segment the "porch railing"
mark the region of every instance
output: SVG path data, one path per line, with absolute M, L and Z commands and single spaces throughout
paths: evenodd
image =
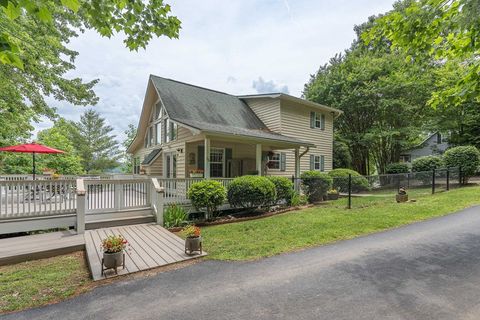
M 166 204 L 171 203 L 187 204 L 190 202 L 187 196 L 188 191 L 193 184 L 201 181 L 205 178 L 167 178 L 158 178 L 160 186 L 164 188 L 164 201 Z M 228 187 L 233 178 L 214 178 L 213 180 L 219 181 L 224 187 Z

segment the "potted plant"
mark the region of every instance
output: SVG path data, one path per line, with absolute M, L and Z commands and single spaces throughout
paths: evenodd
M 116 272 L 117 267 L 124 265 L 124 251 L 128 244 L 127 240 L 122 237 L 124 236 L 118 235 L 111 235 L 102 240 L 101 247 L 103 250 L 103 263 L 106 269 L 114 268 Z
M 406 202 L 408 201 L 408 195 L 405 188 L 404 187 L 400 187 L 402 188 L 399 188 L 398 193 L 396 196 L 396 199 L 397 203 Z
M 42 171 L 43 175 L 52 175 L 56 172 L 55 171 L 54 169 L 47 168 L 43 168 Z
M 182 230 L 182 234 L 185 236 L 185 252 L 186 254 L 191 255 L 195 253 L 196 252 L 200 252 L 201 255 L 202 253 L 202 244 L 201 231 L 199 227 L 192 225 L 188 226 Z
M 196 168 L 198 169 L 194 169 L 190 170 L 190 178 L 203 178 L 204 172 L 204 170 L 200 169 Z
M 339 196 L 339 192 L 335 189 L 331 189 L 327 191 L 327 194 L 328 200 L 338 200 Z

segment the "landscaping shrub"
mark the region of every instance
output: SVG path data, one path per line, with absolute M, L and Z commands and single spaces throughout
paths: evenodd
M 409 172 L 409 168 L 407 163 L 403 163 L 399 162 L 397 163 L 391 163 L 386 166 L 386 173 L 389 174 L 398 174 L 407 173 Z
M 305 195 L 301 195 L 297 192 L 294 191 L 292 195 L 290 205 L 294 207 L 306 205 L 308 202 L 308 201 Z
M 328 174 L 317 171 L 306 171 L 301 174 L 302 183 L 302 187 L 303 191 L 307 197 L 309 202 L 311 203 L 324 200 L 323 199 L 326 195 L 328 190 L 332 189 L 332 178 Z
M 370 189 L 369 187 L 368 180 L 357 172 L 353 170 L 341 168 L 332 170 L 328 174 L 333 180 L 333 188 L 340 192 L 348 192 L 348 184 L 349 174 L 353 175 L 352 176 L 352 182 L 351 186 L 352 188 L 352 192 L 357 193 L 357 192 L 366 191 Z
M 425 156 L 417 158 L 412 161 L 412 172 L 418 172 L 431 171 L 435 169 L 441 168 L 444 166 L 444 162 L 440 156 L 435 156 L 431 155 L 433 156 Z
M 182 226 L 186 224 L 188 219 L 188 214 L 184 208 L 176 204 L 171 204 L 165 209 L 164 214 L 164 227 L 169 228 L 178 227 Z
M 234 207 L 251 208 L 266 207 L 275 202 L 276 196 L 276 188 L 274 183 L 265 177 L 261 176 L 242 176 L 236 178 L 229 184 L 227 197 L 230 205 Z
M 195 183 L 189 188 L 187 196 L 191 201 L 192 205 L 198 210 L 206 209 L 206 215 L 205 217 L 207 220 L 212 218 L 218 207 L 223 204 L 226 198 L 226 191 L 224 186 L 220 182 L 212 180 L 204 180 L 199 182 Z
M 467 183 L 469 178 L 474 175 L 477 171 L 480 165 L 480 152 L 476 147 L 472 146 L 459 146 L 447 150 L 444 155 L 444 160 L 445 166 L 451 168 L 456 167 L 460 167 L 463 179 L 462 183 Z
M 277 176 L 268 176 L 267 179 L 268 179 L 275 185 L 276 193 L 276 204 L 280 203 L 281 201 L 285 201 L 286 204 L 289 205 L 291 201 L 292 196 L 294 192 L 293 187 L 293 182 L 289 178 Z

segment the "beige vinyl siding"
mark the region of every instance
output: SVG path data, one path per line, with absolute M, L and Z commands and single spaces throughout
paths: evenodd
M 272 98 L 257 98 L 253 99 L 244 99 L 250 107 L 265 125 L 271 130 L 275 132 L 281 133 L 282 126 L 281 125 L 280 100 Z
M 310 155 L 323 155 L 325 158 L 325 171 L 329 171 L 332 169 L 333 139 L 333 114 L 299 104 L 290 102 L 281 102 L 281 120 L 282 134 L 315 144 L 315 147 L 310 147 L 309 151 L 300 160 L 300 171 L 302 172 L 310 170 Z M 269 170 L 268 175 L 276 175 L 291 176 L 294 174 L 295 162 L 294 149 L 290 150 L 277 150 L 277 152 L 286 152 L 286 171 Z M 310 112 L 312 111 L 325 114 L 325 130 L 310 127 Z M 306 148 L 300 148 L 301 155 Z

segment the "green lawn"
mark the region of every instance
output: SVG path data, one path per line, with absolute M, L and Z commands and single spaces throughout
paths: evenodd
M 311 208 L 291 212 L 263 219 L 203 228 L 204 248 L 209 254 L 207 258 L 225 260 L 244 260 L 261 258 L 299 249 L 328 243 L 343 239 L 347 239 L 423 220 L 448 214 L 476 204 L 480 204 L 480 187 L 476 186 L 438 193 L 434 195 L 420 194 L 415 195 L 416 202 L 397 204 L 394 200 L 394 194 L 390 197 L 359 197 L 353 199 L 353 209 L 347 211 L 345 198 Z
M 82 252 L 66 255 L 7 266 L 0 267 L 0 313 L 3 312 L 13 311 L 38 306 L 64 299 L 84 290 L 91 282 L 84 256 Z

